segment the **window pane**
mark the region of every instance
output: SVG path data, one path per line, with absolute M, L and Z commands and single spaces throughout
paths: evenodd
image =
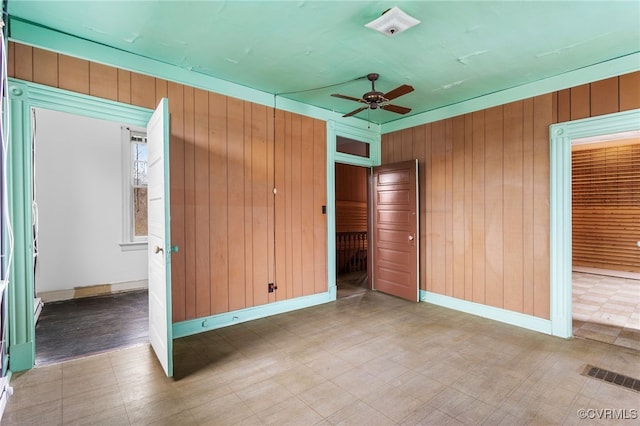
M 148 235 L 147 222 L 147 187 L 138 187 L 133 189 L 134 227 L 134 237 L 146 236 Z
M 133 171 L 132 169 L 133 185 L 136 186 L 147 186 L 147 147 L 146 143 L 141 143 L 133 142 L 132 145 L 132 163 Z
M 336 150 L 339 152 L 358 156 L 360 157 L 369 158 L 369 144 L 364 142 L 354 140 L 340 136 L 337 136 L 336 142 L 337 146 Z

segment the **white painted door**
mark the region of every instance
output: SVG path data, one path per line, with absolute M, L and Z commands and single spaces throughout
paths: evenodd
M 169 122 L 168 99 L 163 98 L 151 118 L 147 126 L 148 172 L 148 256 L 149 330 L 149 336 L 151 344 L 167 376 L 171 377 L 173 372 L 172 318 L 171 301 L 171 269 L 169 195 Z

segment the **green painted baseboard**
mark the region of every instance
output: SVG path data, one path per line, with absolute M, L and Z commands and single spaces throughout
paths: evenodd
M 9 367 L 12 372 L 18 372 L 28 370 L 33 367 L 35 358 L 35 345 L 33 341 L 20 344 L 9 346 Z
M 286 300 L 253 307 L 191 320 L 179 322 L 173 324 L 173 337 L 174 339 L 208 331 L 244 322 L 304 308 L 335 301 L 336 297 L 335 291 L 323 293 Z

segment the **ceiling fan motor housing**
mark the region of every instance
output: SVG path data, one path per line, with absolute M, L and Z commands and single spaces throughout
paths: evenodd
M 384 98 L 384 94 L 382 92 L 374 91 L 370 91 L 372 92 L 368 92 L 363 95 L 363 99 L 370 105 L 371 109 L 375 109 L 379 106 L 378 105 L 388 100 Z

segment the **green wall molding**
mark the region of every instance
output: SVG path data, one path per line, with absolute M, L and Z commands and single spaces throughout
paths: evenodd
M 32 203 L 32 113 L 32 108 L 43 108 L 131 125 L 144 127 L 151 115 L 151 110 L 41 85 L 22 81 L 15 79 L 9 79 L 9 90 L 11 129 L 8 162 L 9 205 L 14 234 L 14 253 L 9 286 L 9 368 L 13 371 L 20 371 L 31 368 L 35 362 L 35 329 L 33 308 L 34 304 L 34 269 L 32 227 L 33 220 Z
M 229 326 L 282 313 L 314 306 L 330 302 L 335 300 L 335 295 L 330 292 L 322 293 L 280 301 L 210 316 L 179 322 L 173 324 L 173 335 L 174 339 L 183 337 Z
M 640 109 L 551 125 L 550 130 L 550 289 L 551 293 L 550 316 L 552 327 L 551 333 L 556 336 L 567 338 L 572 337 L 572 266 L 571 173 L 571 143 L 574 139 L 640 130 Z

